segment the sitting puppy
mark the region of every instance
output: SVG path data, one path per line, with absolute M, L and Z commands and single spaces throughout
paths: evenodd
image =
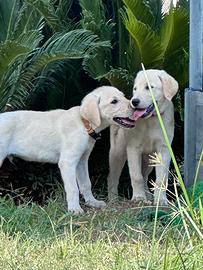
M 111 146 L 109 158 L 110 168 L 110 172 L 108 178 L 108 190 L 109 198 L 113 199 L 117 193 L 119 178 L 126 159 L 128 160 L 129 171 L 131 179 L 131 183 L 133 190 L 132 200 L 146 200 L 146 192 L 148 192 L 147 184 L 148 176 L 152 169 L 149 165 L 149 154 L 153 154 L 154 152 L 161 153 L 163 166 L 156 166 L 156 187 L 154 193 L 154 203 L 156 204 L 160 193 L 160 199 L 159 201 L 161 205 L 167 205 L 166 193 L 163 186 L 166 186 L 168 177 L 168 172 L 171 158 L 164 139 L 157 115 L 155 111 L 152 99 L 143 71 L 140 71 L 135 78 L 133 90 L 133 96 L 131 100 L 132 107 L 136 110 L 134 114 L 134 119 L 136 122 L 136 127 L 131 130 L 125 130 L 115 126 L 111 126 Z M 178 90 L 178 85 L 177 81 L 164 71 L 152 69 L 146 71 L 151 85 L 152 90 L 159 107 L 170 141 L 171 143 L 174 135 L 174 108 L 171 100 Z M 163 190 L 160 192 L 161 185 Z
M 84 98 L 80 107 L 74 107 L 68 110 L 55 110 L 46 112 L 24 111 L 8 112 L 0 115 L 0 167 L 5 158 L 10 155 L 17 156 L 25 160 L 41 162 L 58 163 L 64 184 L 68 206 L 68 210 L 76 214 L 82 213 L 83 211 L 79 203 L 79 189 L 84 198 L 87 205 L 95 207 L 105 207 L 105 202 L 96 200 L 93 196 L 88 171 L 88 159 L 100 131 L 111 124 L 115 124 L 127 128 L 134 128 L 135 122 L 131 120 L 134 111 L 129 102 L 119 90 L 113 87 L 108 86 L 104 86 L 98 88 L 89 94 Z

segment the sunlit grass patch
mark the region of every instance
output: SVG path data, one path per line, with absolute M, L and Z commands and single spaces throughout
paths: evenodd
M 0 236 L 0 269 L 68 269 L 99 269 L 103 270 L 110 269 L 146 269 L 150 258 L 150 269 L 192 269 L 195 264 L 195 270 L 201 268 L 202 245 L 196 235 L 191 232 L 191 236 L 195 244 L 192 249 L 189 245 L 183 226 L 168 226 L 158 219 L 156 225 L 156 234 L 154 239 L 154 243 L 152 243 L 154 221 L 154 214 L 155 208 L 147 206 L 137 205 L 136 203 L 125 201 L 109 204 L 106 209 L 96 211 L 90 208 L 85 207 L 86 214 L 79 216 L 72 216 L 66 212 L 65 203 L 60 193 L 57 199 L 50 199 L 46 205 L 42 207 L 34 203 L 28 203 L 20 206 L 16 206 L 11 199 L 1 199 L 0 208 L 1 217 Z

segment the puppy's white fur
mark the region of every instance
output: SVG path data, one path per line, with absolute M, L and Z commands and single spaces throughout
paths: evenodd
M 117 190 L 120 174 L 127 158 L 129 169 L 133 191 L 132 200 L 146 200 L 146 196 L 148 192 L 147 184 L 148 176 L 152 169 L 149 165 L 149 154 L 156 152 L 161 154 L 162 158 L 163 166 L 156 166 L 156 188 L 154 192 L 154 203 L 157 203 L 160 191 L 160 205 L 167 205 L 166 190 L 159 191 L 161 187 L 166 186 L 168 177 L 168 171 L 171 158 L 167 148 L 157 116 L 152 116 L 148 118 L 138 119 L 137 123 L 134 129 L 128 130 L 124 130 L 115 126 L 111 126 L 111 146 L 109 158 L 110 165 L 110 172 L 108 178 L 108 190 L 109 198 L 111 199 L 117 196 Z M 151 70 L 147 70 L 147 74 L 156 100 L 158 104 L 171 143 L 174 135 L 174 109 L 171 100 L 178 90 L 178 82 L 163 70 Z M 134 81 L 133 94 L 132 100 L 134 98 L 140 99 L 139 108 L 146 108 L 153 103 L 149 89 L 147 89 L 147 83 L 143 71 L 140 71 Z
M 91 191 L 91 184 L 88 172 L 88 159 L 95 142 L 88 134 L 81 119 L 81 116 L 85 118 L 91 122 L 93 128 L 98 132 L 111 124 L 115 124 L 112 117 L 117 116 L 125 117 L 132 116 L 133 110 L 130 106 L 129 102 L 120 91 L 113 87 L 108 86 L 98 88 L 85 97 L 80 107 L 74 107 L 68 110 L 55 110 L 47 112 L 23 111 L 9 112 L 0 114 L 0 167 L 6 156 L 13 155 L 29 161 L 57 163 L 60 169 L 64 184 L 68 205 L 68 210 L 76 214 L 84 212 L 79 204 L 79 189 L 87 204 L 94 207 L 101 207 L 105 206 L 105 202 L 96 200 Z M 117 99 L 118 103 L 114 104 L 111 103 L 112 99 Z

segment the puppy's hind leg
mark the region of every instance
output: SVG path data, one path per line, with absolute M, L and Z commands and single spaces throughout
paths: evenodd
M 149 156 L 147 155 L 142 155 L 142 174 L 144 179 L 145 191 L 147 199 L 148 200 L 150 201 L 148 202 L 152 202 L 153 200 L 153 196 L 149 189 L 148 184 L 148 180 L 149 180 L 148 178 L 153 169 L 153 167 L 152 166 L 148 166 L 150 165 L 149 162 Z
M 126 145 L 123 130 L 117 127 L 112 127 L 110 128 L 111 144 L 109 155 L 109 174 L 107 179 L 108 187 L 108 197 L 110 201 L 114 200 L 117 198 L 118 194 L 118 189 L 119 179 L 123 168 L 127 158 L 126 149 Z
M 95 199 L 92 193 L 91 188 L 91 182 L 89 177 L 88 166 L 88 160 L 90 153 L 92 149 L 90 150 L 88 150 L 82 157 L 77 166 L 76 174 L 77 176 L 77 181 L 79 186 L 80 192 L 84 197 L 86 205 L 91 206 L 97 208 L 102 208 L 106 206 L 106 203 L 103 201 Z

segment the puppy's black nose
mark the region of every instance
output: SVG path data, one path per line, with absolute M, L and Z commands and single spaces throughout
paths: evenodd
M 131 100 L 131 102 L 134 107 L 138 106 L 138 105 L 140 102 L 141 101 L 137 98 L 135 98 Z

